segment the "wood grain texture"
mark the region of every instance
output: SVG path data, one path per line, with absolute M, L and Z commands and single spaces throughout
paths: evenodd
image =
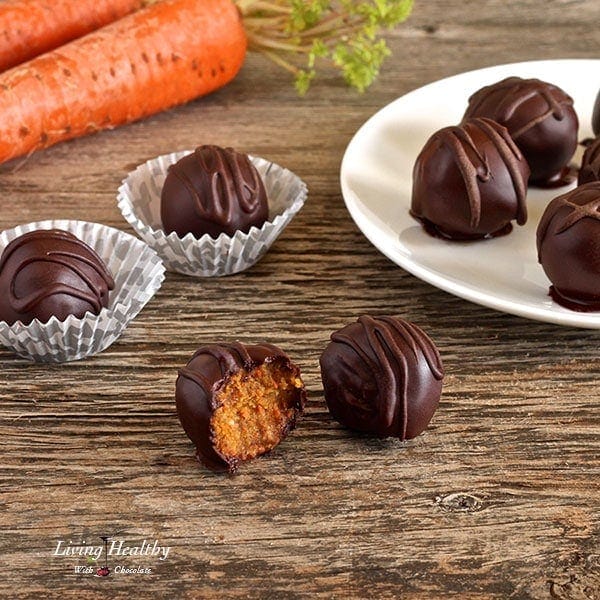
M 599 333 L 527 321 L 471 304 L 431 287 L 393 265 L 367 242 L 346 213 L 338 184 L 340 158 L 353 133 L 376 110 L 404 92 L 444 76 L 493 64 L 540 58 L 597 57 L 600 4 L 596 1 L 417 0 L 412 18 L 389 37 L 394 55 L 371 90 L 362 96 L 348 90 L 328 71 L 305 99 L 298 99 L 284 73 L 259 57 L 251 57 L 235 82 L 212 96 L 121 129 L 70 142 L 0 168 L 2 195 L 0 229 L 47 218 L 68 218 L 102 222 L 129 231 L 115 204 L 115 189 L 129 169 L 155 155 L 204 143 L 228 145 L 271 159 L 299 173 L 311 190 L 305 207 L 261 262 L 245 273 L 224 279 L 198 280 L 170 273 L 161 290 L 111 348 L 91 359 L 58 366 L 34 365 L 0 349 L 0 552 L 2 568 L 0 596 L 76 598 L 540 598 L 588 600 L 600 598 L 600 450 Z M 194 461 L 192 446 L 178 424 L 173 399 L 176 373 L 200 343 L 234 339 L 277 343 L 300 364 L 309 394 L 307 410 L 296 431 L 269 455 L 244 465 L 235 477 L 212 475 Z M 348 432 L 330 419 L 324 403 L 317 360 L 331 332 L 363 313 L 398 314 L 422 326 L 439 345 L 447 372 L 441 405 L 426 433 L 411 442 L 380 440 Z M 52 556 L 58 540 L 99 542 L 100 533 L 118 531 L 130 543 L 156 539 L 172 548 L 167 561 L 122 559 L 122 565 L 152 567 L 152 574 L 98 578 L 73 573 L 74 559 Z

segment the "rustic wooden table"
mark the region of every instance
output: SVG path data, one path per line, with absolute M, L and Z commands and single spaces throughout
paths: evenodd
M 347 89 L 329 71 L 305 99 L 298 99 L 284 73 L 261 57 L 251 57 L 233 84 L 205 99 L 118 130 L 67 143 L 1 167 L 1 229 L 48 217 L 99 221 L 129 231 L 115 204 L 115 189 L 128 170 L 152 156 L 205 143 L 230 145 L 286 165 L 306 181 L 311 192 L 306 206 L 259 264 L 242 275 L 205 281 L 169 273 L 161 290 L 113 346 L 94 358 L 57 366 L 31 364 L 1 349 L 0 597 L 303 598 L 600 598 L 600 412 L 598 332 L 534 322 L 479 307 L 431 287 L 392 264 L 364 239 L 345 210 L 338 182 L 340 159 L 355 130 L 375 111 L 399 95 L 428 82 L 472 68 L 536 58 L 596 57 L 599 49 L 599 1 L 417 0 L 412 18 L 389 38 L 394 52 L 372 90 L 361 96 Z M 271 454 L 243 465 L 236 476 L 214 475 L 195 462 L 192 446 L 179 425 L 174 406 L 175 374 L 201 342 L 266 340 L 283 346 L 301 366 L 310 398 L 300 426 Z M 402 315 L 425 328 L 440 346 L 447 372 L 441 405 L 426 433 L 411 442 L 384 441 L 350 433 L 331 420 L 324 403 L 317 360 L 332 331 L 364 313 Z M 117 574 L 101 579 L 73 571 L 84 559 L 54 555 L 57 545 L 98 544 L 104 531 L 134 547 L 145 541 L 171 547 L 166 560 L 133 556 L 110 560 L 128 567 L 152 568 L 150 574 Z

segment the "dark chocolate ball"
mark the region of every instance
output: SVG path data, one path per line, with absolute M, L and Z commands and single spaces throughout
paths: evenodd
M 573 99 L 557 86 L 537 79 L 524 79 L 517 77 L 510 77 L 492 85 L 482 88 L 470 97 L 464 120 L 476 117 L 486 117 L 496 121 L 507 128 L 509 133 L 522 152 L 529 165 L 531 172 L 530 179 L 532 183 L 545 184 L 559 175 L 561 171 L 570 161 L 577 147 L 578 119 L 573 107 Z
M 579 185 L 595 181 L 600 181 L 600 135 L 587 147 L 583 155 L 581 166 L 579 170 L 578 181 Z
M 401 319 L 390 316 L 379 317 L 361 316 L 358 320 L 333 333 L 330 342 L 320 357 L 321 373 L 327 405 L 333 417 L 342 424 L 352 429 L 370 433 L 382 437 L 396 437 L 403 440 L 416 437 L 427 427 L 439 403 L 442 388 L 443 368 L 439 353 L 431 339 L 417 326 Z
M 581 311 L 600 311 L 600 180 L 582 185 L 567 193 L 552 200 L 543 214 L 537 229 L 537 242 L 538 258 L 546 274 L 552 283 L 550 293 L 554 300 L 568 308 Z
M 592 118 L 592 125 L 593 131 L 596 136 L 600 136 L 600 89 L 595 101 Z
M 197 458 L 214 471 L 235 471 L 240 462 L 261 455 L 275 447 L 294 427 L 303 409 L 306 395 L 299 369 L 281 349 L 270 344 L 248 345 L 234 343 L 205 345 L 199 348 L 185 367 L 180 370 L 176 385 L 176 403 L 179 419 L 185 431 L 196 447 Z
M 507 233 L 512 229 L 511 222 L 514 218 L 521 226 L 527 219 L 526 203 L 527 179 L 529 175 L 528 165 L 504 128 L 493 121 L 483 118 L 467 120 L 460 126 L 446 127 L 433 134 L 417 158 L 414 165 L 411 214 L 423 223 L 428 232 L 448 239 L 459 240 L 477 239 Z
M 199 239 L 204 233 L 216 238 L 222 233 L 232 236 L 238 231 L 248 232 L 252 226 L 261 227 L 268 218 L 268 204 L 266 191 L 260 175 L 248 156 L 229 148 L 224 149 L 213 145 L 203 145 L 170 167 L 161 194 L 161 219 L 165 233 L 176 232 L 180 238 L 190 233 Z
M 102 308 L 108 306 L 109 293 L 114 287 L 114 282 L 105 264 L 92 248 L 67 231 L 57 230 L 38 230 L 22 235 L 8 244 L 0 259 L 0 320 L 12 324 L 20 320 L 26 326 L 36 319 L 45 324 L 53 315 L 61 322 L 71 315 L 81 319 L 87 311 L 98 315 Z

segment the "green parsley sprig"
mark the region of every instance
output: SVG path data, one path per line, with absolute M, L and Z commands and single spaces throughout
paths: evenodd
M 316 76 L 318 61 L 328 61 L 340 69 L 344 79 L 351 86 L 362 92 L 372 83 L 379 73 L 383 61 L 390 53 L 388 46 L 379 35 L 382 29 L 389 29 L 404 21 L 412 10 L 414 0 L 235 0 L 242 14 L 249 41 L 249 49 L 261 52 L 294 75 L 296 88 L 301 95 L 305 94 Z

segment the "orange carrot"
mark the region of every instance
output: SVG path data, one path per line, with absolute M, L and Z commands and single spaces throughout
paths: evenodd
M 96 31 L 12 69 L 0 75 L 0 162 L 91 132 L 114 127 L 189 101 L 223 86 L 236 75 L 242 64 L 246 51 L 246 37 L 238 9 L 231 0 L 165 0 L 146 7 Z
M 346 82 L 361 91 L 370 85 L 389 51 L 384 40 L 377 37 L 377 32 L 403 21 L 410 12 L 414 0 L 313 0 L 306 2 L 299 0 L 141 0 L 145 7 L 106 26 L 0 74 L 0 163 L 71 138 L 130 122 L 202 96 L 228 83 L 240 70 L 250 39 L 251 49 L 259 50 L 295 75 L 297 91 L 304 94 L 316 74 L 316 63 L 326 61 L 340 69 Z M 306 59 L 304 68 L 295 65 L 298 55 Z
M 0 71 L 10 68 L 110 23 L 141 7 L 142 0 L 51 0 L 5 0 L 0 3 Z

